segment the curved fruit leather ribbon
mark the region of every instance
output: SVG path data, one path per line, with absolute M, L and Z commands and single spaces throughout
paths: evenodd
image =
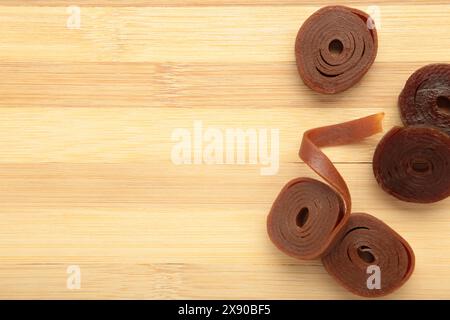
M 381 124 L 384 114 L 380 113 L 344 123 L 308 130 L 304 134 L 299 154 L 300 158 L 325 180 L 329 185 L 310 178 L 298 178 L 291 181 L 283 188 L 275 201 L 269 214 L 267 222 L 268 234 L 273 243 L 282 251 L 291 256 L 301 259 L 312 259 L 320 257 L 324 254 L 340 230 L 346 223 L 351 211 L 351 197 L 347 186 L 344 180 L 328 157 L 321 151 L 320 147 L 341 145 L 351 143 L 372 135 L 382 130 Z
M 288 255 L 301 259 L 321 258 L 326 270 L 342 285 L 355 294 L 370 297 L 380 296 L 391 292 L 402 285 L 410 276 L 414 267 L 414 254 L 407 242 L 382 222 L 367 214 L 351 214 L 351 198 L 347 185 L 331 161 L 320 149 L 320 147 L 342 145 L 358 141 L 381 131 L 381 124 L 384 114 L 380 113 L 359 119 L 339 124 L 309 130 L 304 133 L 299 154 L 300 158 L 330 185 L 310 178 L 298 178 L 291 181 L 284 187 L 273 204 L 267 220 L 268 235 L 275 246 Z M 380 267 L 381 290 L 370 290 L 367 286 L 367 269 L 371 264 Z
M 400 94 L 398 102 L 402 120 L 405 125 L 425 125 L 431 127 L 437 128 L 450 135 L 450 64 L 432 64 L 423 67 L 412 74 L 407 81 L 404 88 Z
M 395 127 L 382 138 L 375 151 L 373 159 L 373 169 L 376 180 L 385 191 L 399 199 L 404 201 L 420 203 L 429 203 L 438 201 L 450 196 L 450 136 L 437 129 L 419 126 Z
M 329 254 L 323 257 L 322 261 L 325 268 L 341 285 L 353 293 L 365 297 L 376 297 L 383 296 L 392 292 L 403 285 L 410 277 L 414 269 L 415 259 L 413 251 L 406 241 L 386 224 L 370 215 L 363 213 L 353 213 L 343 229 L 340 237 L 335 243 Z M 368 286 L 375 284 L 370 278 L 371 274 L 375 274 L 375 269 L 368 269 L 369 266 L 377 266 L 379 270 L 379 288 Z
M 317 11 L 306 20 L 301 27 L 296 38 L 295 51 L 298 71 L 304 83 L 309 87 L 317 92 L 329 94 L 341 92 L 351 87 L 363 77 L 375 60 L 378 46 L 377 33 L 372 20 L 369 15 L 359 10 L 342 6 L 327 6 Z

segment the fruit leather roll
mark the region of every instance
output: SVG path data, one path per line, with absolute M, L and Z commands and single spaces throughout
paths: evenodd
M 298 71 L 304 83 L 312 89 L 320 93 L 331 94 L 343 91 L 351 87 L 363 77 L 373 63 L 377 54 L 378 43 L 376 30 L 372 19 L 363 11 L 343 6 L 328 6 L 322 8 L 314 13 L 303 23 L 298 33 L 295 44 L 295 52 Z

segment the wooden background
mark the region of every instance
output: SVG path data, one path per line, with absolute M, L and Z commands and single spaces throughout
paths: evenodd
M 272 202 L 283 185 L 293 177 L 315 176 L 297 157 L 301 133 L 308 128 L 343 121 L 381 111 L 386 112 L 385 131 L 399 122 L 396 99 L 408 76 L 420 66 L 434 62 L 449 62 L 450 44 L 450 6 L 448 1 L 424 1 L 414 4 L 403 1 L 335 1 L 365 10 L 369 4 L 380 6 L 379 54 L 373 67 L 358 85 L 342 94 L 331 96 L 318 95 L 302 85 L 296 70 L 293 51 L 296 33 L 302 22 L 327 1 L 272 0 L 216 0 L 34 1 L 4 0 L 0 5 L 0 298 L 331 298 L 355 298 L 332 280 L 318 261 L 301 262 L 287 257 L 275 249 L 266 235 L 265 219 Z M 387 298 L 450 298 L 450 199 L 431 205 L 414 205 L 400 202 L 380 191 L 371 173 L 371 158 L 380 134 L 357 145 L 327 149 L 327 153 L 347 180 L 354 199 L 354 211 L 367 212 L 383 220 L 408 240 L 416 253 L 417 267 L 409 283 Z M 176 166 L 171 161 L 172 133 L 175 128 L 191 128 L 195 120 L 220 128 L 272 128 L 280 130 L 280 170 L 276 176 L 260 176 L 260 165 L 218 165 Z M 81 269 L 81 290 L 66 289 L 68 265 L 78 265 Z M 67 7 L 74 4 L 81 7 L 81 29 L 67 29 Z

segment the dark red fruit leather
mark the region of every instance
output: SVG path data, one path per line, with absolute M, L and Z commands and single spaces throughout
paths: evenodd
M 395 127 L 386 134 L 379 143 L 375 151 L 373 159 L 373 169 L 376 180 L 385 191 L 403 201 L 422 203 L 430 203 L 444 199 L 450 195 L 450 136 L 437 129 L 419 126 Z
M 438 129 L 450 135 L 450 64 L 432 64 L 423 67 L 412 74 L 407 81 L 405 86 L 400 95 L 398 102 L 403 123 L 407 126 L 412 125 L 424 125 Z

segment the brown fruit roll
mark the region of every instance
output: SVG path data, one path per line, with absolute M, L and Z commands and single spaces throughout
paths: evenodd
M 363 118 L 339 124 L 309 130 L 304 133 L 299 154 L 300 158 L 325 180 L 328 184 L 309 178 L 298 178 L 291 181 L 283 188 L 274 203 L 267 219 L 267 228 L 270 239 L 280 250 L 291 256 L 301 259 L 312 259 L 320 257 L 324 254 L 349 218 L 351 210 L 351 200 L 348 188 L 344 180 L 328 157 L 321 151 L 320 147 L 341 145 L 351 143 L 372 135 L 382 130 L 381 124 L 384 114 L 380 113 Z
M 298 178 L 291 181 L 283 188 L 274 203 L 267 219 L 267 228 L 270 239 L 280 250 L 289 255 L 301 259 L 321 258 L 326 270 L 342 285 L 355 294 L 367 297 L 377 297 L 390 293 L 404 284 L 413 272 L 415 259 L 413 251 L 407 242 L 394 231 L 381 221 L 367 214 L 351 214 L 351 198 L 347 185 L 331 161 L 320 149 L 321 147 L 348 144 L 382 131 L 381 122 L 384 114 L 380 113 L 363 118 L 339 124 L 309 130 L 304 133 L 299 155 L 311 168 L 325 180 L 328 184 L 309 178 Z M 370 289 L 368 285 L 369 276 L 368 267 L 379 267 L 380 288 Z
M 410 127 L 394 127 L 382 138 L 375 151 L 373 159 L 373 172 L 378 183 L 385 191 L 399 199 L 405 201 L 419 203 L 430 203 L 442 200 L 450 195 L 450 136 L 436 129 L 418 126 Z
M 377 34 L 373 21 L 367 14 L 359 10 L 343 6 L 328 6 L 322 8 L 314 13 L 304 22 L 299 31 L 296 39 L 295 50 L 298 71 L 304 83 L 312 89 L 320 93 L 331 94 L 341 92 L 351 87 L 363 77 L 375 60 L 378 45 Z
M 363 213 L 354 213 L 350 217 L 341 234 L 328 254 L 322 258 L 325 269 L 344 287 L 355 294 L 366 297 L 379 297 L 390 293 L 402 286 L 410 277 L 414 269 L 415 259 L 413 251 L 406 241 L 386 224 L 370 215 Z M 371 272 L 370 266 L 377 266 L 379 270 L 380 288 L 370 288 L 367 282 L 370 278 Z
M 438 129 L 450 135 L 450 64 L 433 64 L 422 67 L 412 74 L 407 81 L 404 88 L 400 94 L 398 102 L 402 120 L 405 125 L 424 125 Z

